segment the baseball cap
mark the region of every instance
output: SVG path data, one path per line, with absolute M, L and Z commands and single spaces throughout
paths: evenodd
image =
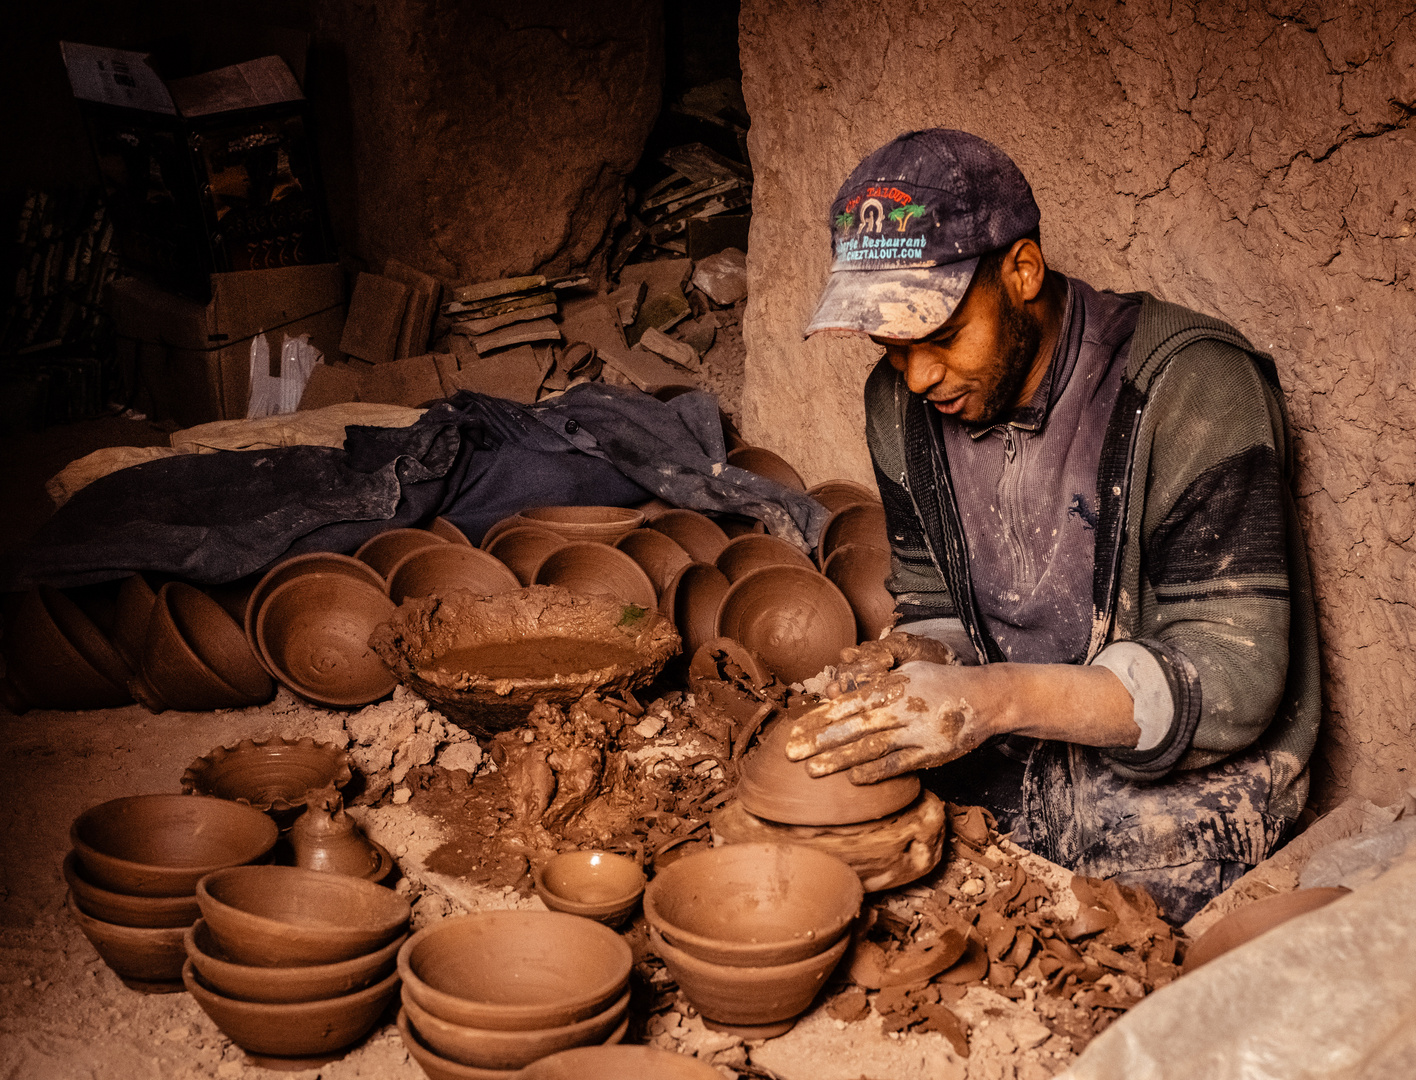
M 1010 245 L 1036 228 L 1041 217 L 1030 186 L 1014 162 L 992 143 L 964 131 L 936 128 L 905 133 L 866 157 L 843 183 L 831 207 L 832 269 L 816 311 L 806 329 L 806 336 L 825 330 L 843 330 L 901 339 L 918 339 L 933 333 L 949 318 L 967 290 L 981 255 Z

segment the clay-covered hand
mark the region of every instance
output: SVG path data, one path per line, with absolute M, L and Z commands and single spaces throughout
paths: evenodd
M 785 751 L 791 760 L 810 759 L 806 767 L 813 776 L 822 776 L 850 768 L 849 780 L 857 784 L 872 783 L 910 771 L 937 766 L 957 758 L 981 744 L 988 735 L 964 692 L 974 681 L 973 669 L 914 660 L 857 690 L 851 691 L 804 714 L 794 725 Z
M 827 685 L 823 696 L 833 699 L 870 684 L 880 676 L 902 664 L 914 661 L 927 661 L 938 664 L 949 665 L 958 664 L 958 659 L 948 645 L 931 638 L 892 630 L 885 638 L 842 649 L 835 679 Z

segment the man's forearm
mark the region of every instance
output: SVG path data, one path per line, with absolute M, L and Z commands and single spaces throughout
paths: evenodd
M 1132 698 L 1116 675 L 1104 668 L 1064 664 L 997 663 L 958 671 L 960 692 L 988 735 L 1013 734 L 1100 747 L 1135 747 L 1141 731 L 1133 718 Z

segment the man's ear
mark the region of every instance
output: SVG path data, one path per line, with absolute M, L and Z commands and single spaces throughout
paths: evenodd
M 1039 245 L 1032 238 L 1023 238 L 1013 244 L 1003 261 L 1001 269 L 1001 284 L 1015 304 L 1019 306 L 1036 298 L 1040 293 L 1046 272 L 1046 264 Z

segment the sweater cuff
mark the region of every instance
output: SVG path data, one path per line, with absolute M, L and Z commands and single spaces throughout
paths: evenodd
M 1163 742 L 1173 723 L 1175 711 L 1170 683 L 1158 658 L 1146 647 L 1134 641 L 1117 641 L 1101 651 L 1091 662 L 1092 666 L 1105 668 L 1117 676 L 1133 699 L 1133 719 L 1141 731 L 1134 751 L 1140 753 L 1154 750 Z
M 1115 667 L 1109 660 L 1105 665 L 1127 684 L 1128 676 L 1136 679 L 1136 689 L 1132 691 L 1138 725 L 1143 728 L 1138 747 L 1109 749 L 1102 753 L 1113 771 L 1125 779 L 1145 781 L 1158 780 L 1173 769 L 1189 749 L 1200 719 L 1202 699 L 1198 671 L 1182 651 L 1153 638 L 1109 645 L 1092 663 L 1099 663 L 1102 657 L 1117 651 Z M 1164 725 L 1157 743 L 1150 745 L 1154 730 L 1164 712 L 1159 684 L 1153 675 L 1157 668 L 1164 678 L 1170 702 L 1168 723 Z M 1146 651 L 1154 662 L 1154 668 L 1130 649 L 1120 650 L 1122 644 Z

